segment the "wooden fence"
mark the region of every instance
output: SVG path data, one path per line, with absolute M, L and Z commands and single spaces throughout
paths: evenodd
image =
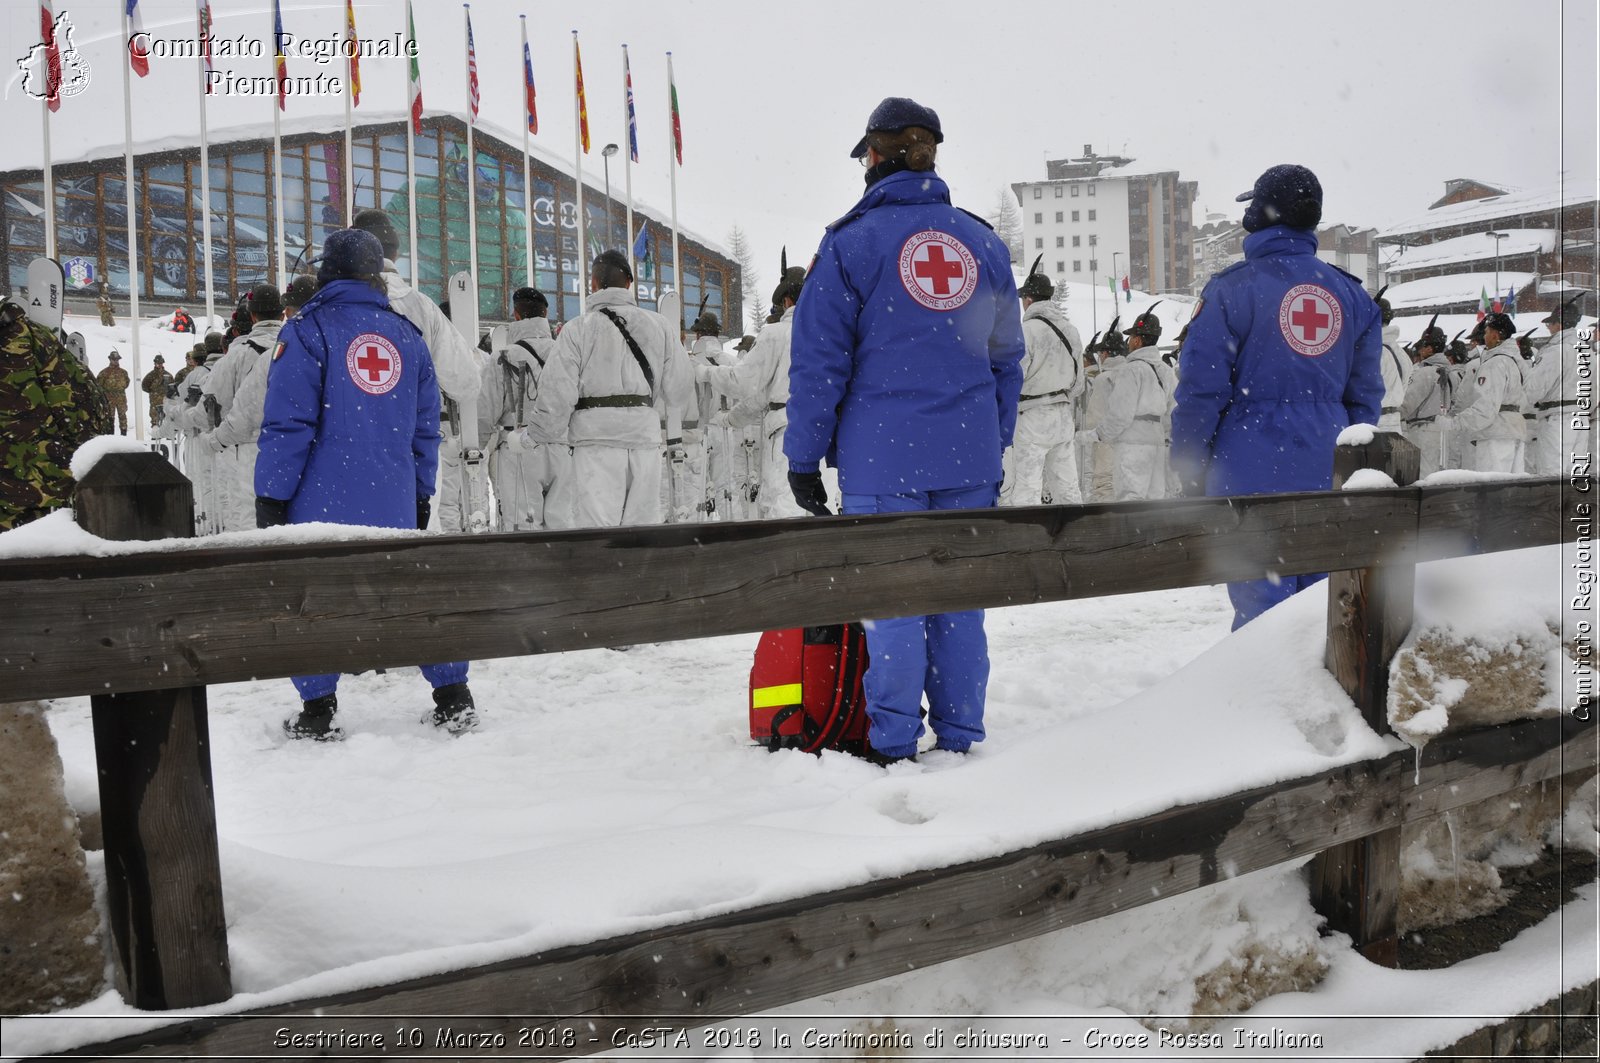
M 409 664 L 424 659 L 474 659 L 1214 584 L 1230 580 L 1331 571 L 1328 664 L 1373 725 L 1381 729 L 1388 660 L 1410 626 L 1411 574 L 1417 561 L 1590 538 L 1593 483 L 1521 479 L 1437 487 L 471 537 L 430 537 L 0 561 L 0 660 L 7 700 L 92 695 L 117 972 L 130 1002 L 152 1010 L 212 1004 L 231 996 L 206 732 L 205 684 Z M 1435 740 L 1416 762 L 1409 752 L 1180 808 L 994 858 L 447 974 L 249 1013 L 187 1018 L 150 1034 L 88 1046 L 81 1055 L 268 1055 L 276 1031 L 393 1034 L 397 1015 L 447 1016 L 454 1032 L 506 1037 L 512 1055 L 518 1030 L 583 1031 L 571 1054 L 607 1048 L 611 1034 L 670 1020 L 683 1027 L 750 1013 L 1059 929 L 1216 881 L 1221 865 L 1242 873 L 1317 853 L 1312 885 L 1319 908 L 1372 959 L 1393 963 L 1400 825 L 1596 765 L 1596 731 L 1586 710 Z M 79 520 L 105 538 L 142 539 L 188 535 L 188 484 L 155 455 L 112 455 L 80 484 Z M 1340 448 L 1341 471 L 1373 463 L 1406 481 L 1414 462 L 1382 436 L 1371 448 Z M 450 1055 L 458 1049 L 422 1047 L 408 1053 Z

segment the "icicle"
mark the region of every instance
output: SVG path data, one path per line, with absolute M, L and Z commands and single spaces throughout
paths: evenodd
M 1458 841 L 1452 813 L 1445 813 L 1445 820 L 1451 841 L 1452 859 L 1457 899 L 1459 903 L 1460 887 Z
M 1418 745 L 1414 747 L 1414 786 L 1420 786 L 1420 780 L 1421 758 L 1422 746 Z

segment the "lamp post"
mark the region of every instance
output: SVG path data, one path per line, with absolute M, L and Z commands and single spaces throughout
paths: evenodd
M 613 213 L 609 182 L 609 159 L 618 152 L 619 148 L 616 143 L 609 143 L 601 150 L 604 164 L 607 214 L 606 239 L 608 249 L 612 244 L 613 228 L 612 219 Z
M 1118 268 L 1118 260 L 1120 256 L 1121 252 L 1113 251 L 1113 278 L 1116 286 L 1120 286 L 1120 272 Z
M 1498 289 L 1500 274 L 1500 243 L 1503 239 L 1508 237 L 1509 233 L 1489 231 L 1484 234 L 1495 240 L 1495 298 L 1498 299 Z

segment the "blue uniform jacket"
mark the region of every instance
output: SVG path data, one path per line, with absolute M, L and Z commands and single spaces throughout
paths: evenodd
M 283 325 L 270 368 L 255 477 L 256 495 L 288 501 L 290 522 L 322 521 L 354 525 L 415 528 L 417 499 L 432 495 L 440 441 L 440 397 L 429 351 L 416 327 L 390 308 L 387 297 L 362 280 L 338 280 L 322 286 L 295 317 Z
M 1315 233 L 1273 225 L 1244 239 L 1245 260 L 1215 275 L 1206 287 L 1182 351 L 1175 408 L 1171 417 L 1173 465 L 1191 494 L 1202 481 L 1208 494 L 1222 495 L 1329 489 L 1336 438 L 1348 424 L 1378 422 L 1384 390 L 1380 367 L 1381 320 L 1378 306 L 1355 278 L 1317 258 Z
M 815 471 L 824 455 L 838 468 L 843 493 L 879 495 L 968 487 L 1000 481 L 1002 449 L 1010 444 L 1015 423 L 1025 349 L 1019 304 L 1006 246 L 984 222 L 951 205 L 947 185 L 931 172 L 898 172 L 876 182 L 848 215 L 828 227 L 793 316 L 786 455 L 795 471 Z

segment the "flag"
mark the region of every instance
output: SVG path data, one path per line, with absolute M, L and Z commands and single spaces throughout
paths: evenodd
M 1516 295 L 1514 286 L 1510 286 L 1508 290 L 1506 298 L 1504 301 L 1504 311 L 1509 314 L 1516 313 Z
M 204 68 L 205 92 L 208 95 L 212 93 L 212 77 L 213 69 L 211 44 L 213 23 L 209 0 L 198 0 L 198 22 L 200 50 Z
M 675 84 L 671 73 L 670 54 L 669 57 L 669 88 L 671 120 L 674 149 L 678 165 L 682 166 L 682 143 L 681 118 Z
M 412 130 L 415 135 L 420 135 L 422 131 L 421 123 L 423 111 L 423 103 L 417 42 L 410 0 L 407 3 L 409 70 L 408 81 Z
M 1114 277 L 1108 276 L 1108 289 L 1114 300 L 1117 293 L 1116 286 L 1116 282 Z
M 1497 294 L 1493 300 L 1490 308 L 1493 313 L 1500 313 L 1503 309 L 1503 303 Z
M 142 77 L 147 76 L 149 72 L 149 60 L 148 49 L 141 39 L 143 34 L 142 19 L 138 11 L 138 0 L 127 0 L 126 11 L 130 21 L 130 36 L 128 44 L 130 66 L 136 75 Z
M 1481 285 L 1480 287 L 1480 305 L 1476 317 L 1478 321 L 1482 321 L 1486 316 L 1490 307 L 1490 301 L 1486 291 Z
M 59 111 L 61 104 L 61 88 L 63 72 L 61 55 L 54 31 L 55 22 L 49 0 L 41 0 L 40 13 L 42 40 L 44 46 L 45 78 L 45 91 L 48 109 L 52 112 Z
M 273 0 L 275 69 L 275 77 L 277 85 L 278 106 L 280 110 L 286 110 L 286 101 L 288 81 L 286 57 L 283 46 L 284 34 L 281 17 L 280 0 Z
M 359 43 L 353 9 L 353 0 L 346 0 L 346 24 L 349 53 L 348 57 L 350 88 L 353 106 L 359 106 L 361 86 L 359 67 Z
M 632 252 L 634 261 L 642 266 L 641 272 L 647 280 L 653 275 L 653 271 L 650 267 L 649 260 L 651 241 L 647 222 L 641 225 L 639 233 L 633 245 Z
M 526 119 L 528 131 L 533 134 L 538 134 L 538 124 L 536 106 L 536 91 L 530 51 L 525 39 L 523 45 L 523 52 L 525 83 L 525 97 Z
M 1128 275 L 1123 275 L 1121 282 L 1121 286 L 1125 297 L 1125 301 L 1131 303 L 1131 289 Z
M 631 80 L 631 72 L 625 45 L 624 47 L 625 83 L 626 92 L 627 124 L 630 157 L 631 161 L 637 163 L 639 159 L 637 140 L 637 128 L 633 88 Z
M 574 32 L 574 47 L 576 91 L 579 115 L 579 129 L 582 151 L 588 154 L 591 144 L 586 99 L 581 62 L 581 53 L 576 32 Z
M 479 113 L 480 94 L 473 36 L 470 19 L 470 8 L 466 13 L 467 47 L 468 98 L 470 118 L 474 123 Z

